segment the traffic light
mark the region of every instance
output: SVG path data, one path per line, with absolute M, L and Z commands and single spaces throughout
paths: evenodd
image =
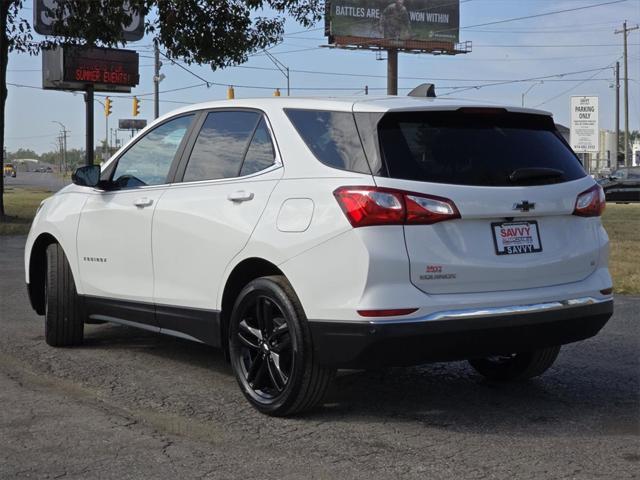
M 105 116 L 108 117 L 112 112 L 112 106 L 111 102 L 110 97 L 106 97 L 104 107 Z
M 140 114 L 140 110 L 139 101 L 135 95 L 133 98 L 133 116 L 137 116 Z
M 235 97 L 235 92 L 233 86 L 229 86 L 227 92 L 227 99 L 234 99 Z
M 276 88 L 275 92 L 274 90 L 273 96 L 278 97 L 282 96 L 281 95 L 281 93 L 279 89 L 280 88 Z

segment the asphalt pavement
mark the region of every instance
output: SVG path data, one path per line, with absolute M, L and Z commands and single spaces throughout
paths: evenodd
M 70 183 L 70 180 L 64 179 L 60 176 L 54 173 L 26 172 L 17 172 L 16 178 L 10 177 L 4 177 L 5 186 L 12 187 L 36 187 L 55 192 Z
M 486 382 L 463 362 L 367 372 L 343 372 L 335 381 L 324 405 L 312 413 L 289 419 L 270 418 L 252 410 L 241 395 L 230 368 L 219 351 L 186 341 L 110 324 L 86 326 L 84 347 L 56 349 L 46 346 L 43 337 L 43 321 L 29 307 L 24 285 L 22 260 L 24 237 L 0 237 L 0 478 L 153 479 L 198 478 L 300 478 L 533 479 L 625 479 L 640 478 L 640 297 L 617 296 L 615 315 L 597 337 L 563 348 L 557 363 L 544 377 L 525 383 L 505 385 Z

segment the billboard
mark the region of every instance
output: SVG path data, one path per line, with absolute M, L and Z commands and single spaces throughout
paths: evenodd
M 459 42 L 459 27 L 460 11 L 459 0 L 330 0 L 327 10 L 327 33 L 337 43 L 349 43 L 413 49 L 419 49 L 421 44 L 441 43 L 453 45 Z
M 571 96 L 571 103 L 570 145 L 576 153 L 599 153 L 599 122 L 598 97 L 594 96 Z

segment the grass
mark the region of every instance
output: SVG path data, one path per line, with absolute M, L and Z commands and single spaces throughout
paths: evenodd
M 610 252 L 609 267 L 613 280 L 615 293 L 626 294 L 640 294 L 640 204 L 622 204 L 608 203 L 603 218 L 603 223 L 610 239 Z
M 629 294 L 640 294 L 640 204 L 622 204 L 608 203 L 602 220 L 610 238 L 611 246 L 609 265 L 614 282 L 614 293 Z M 0 222 L 0 235 L 19 235 L 28 233 L 32 219 L 41 201 L 52 193 L 40 189 L 30 188 L 5 188 L 5 210 L 10 219 L 6 222 Z
M 5 192 L 4 199 L 6 219 L 0 222 L 0 235 L 20 235 L 27 234 L 36 211 L 41 201 L 53 193 L 45 190 L 35 188 L 9 187 L 5 186 Z

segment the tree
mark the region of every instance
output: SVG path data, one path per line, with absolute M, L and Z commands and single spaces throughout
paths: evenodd
M 121 37 L 121 25 L 130 23 L 132 13 L 140 13 L 146 16 L 145 31 L 153 36 L 153 41 L 164 48 L 170 58 L 180 59 L 187 63 L 208 64 L 214 69 L 245 62 L 250 54 L 278 43 L 282 40 L 285 18 L 289 16 L 306 28 L 321 19 L 324 9 L 324 1 L 317 0 L 128 0 L 129 10 L 123 8 L 123 0 L 59 0 L 56 7 L 48 12 L 57 19 L 55 31 L 59 36 L 40 42 L 33 42 L 30 23 L 19 16 L 25 0 L 0 0 L 0 153 L 4 146 L 4 119 L 7 94 L 6 75 L 9 51 L 36 53 L 41 49 L 58 44 L 117 46 L 125 43 Z M 4 220 L 3 181 L 0 177 L 0 221 Z M 267 16 L 265 10 L 270 10 L 272 14 Z
M 2 0 L 0 3 L 0 153 L 5 151 L 4 133 L 5 129 L 5 108 L 7 96 L 6 74 L 7 72 L 8 56 L 10 51 L 18 51 L 32 53 L 36 51 L 32 42 L 31 30 L 27 21 L 18 16 L 24 0 Z M 4 199 L 4 177 L 0 174 L 0 221 L 5 220 Z
M 7 156 L 8 160 L 23 159 L 39 159 L 38 154 L 34 151 L 30 149 L 19 148 L 16 152 L 9 152 Z

